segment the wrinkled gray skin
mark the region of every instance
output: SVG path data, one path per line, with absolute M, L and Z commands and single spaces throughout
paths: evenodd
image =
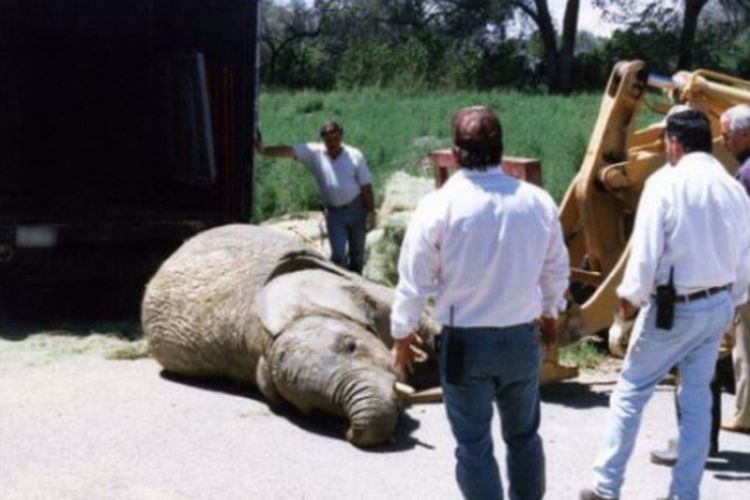
M 287 400 L 304 413 L 317 409 L 349 418 L 347 439 L 357 446 L 368 446 L 388 441 L 395 427 L 401 406 L 394 390 L 395 375 L 391 368 L 388 347 L 390 343 L 389 320 L 392 291 L 334 266 L 288 237 L 271 229 L 246 225 L 229 225 L 205 231 L 188 241 L 166 260 L 148 284 L 142 304 L 142 323 L 153 355 L 166 370 L 183 375 L 201 377 L 229 377 L 257 387 L 272 404 Z

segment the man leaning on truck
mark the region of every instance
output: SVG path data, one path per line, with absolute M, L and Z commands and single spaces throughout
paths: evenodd
M 305 143 L 292 146 L 286 145 L 264 146 L 259 135 L 256 139 L 255 146 L 257 153 L 270 157 L 296 159 L 305 165 L 314 176 L 325 205 L 325 217 L 329 241 L 331 248 L 331 260 L 336 264 L 361 274 L 364 263 L 364 254 L 368 214 L 373 214 L 375 207 L 370 172 L 363 154 L 357 149 L 343 143 L 344 130 L 337 122 L 329 121 L 320 128 L 321 143 Z

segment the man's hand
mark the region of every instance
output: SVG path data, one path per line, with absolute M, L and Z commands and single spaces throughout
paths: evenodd
M 543 316 L 538 319 L 537 323 L 541 334 L 541 339 L 544 345 L 550 345 L 554 343 L 557 339 L 557 321 L 554 317 Z
M 637 315 L 639 308 L 635 306 L 628 301 L 621 298 L 620 301 L 620 313 L 625 320 L 631 320 Z
M 392 366 L 399 380 L 405 380 L 408 374 L 412 373 L 412 364 L 419 359 L 418 350 L 411 347 L 414 345 L 420 345 L 424 342 L 415 332 L 411 332 L 407 337 L 395 340 L 392 349 Z

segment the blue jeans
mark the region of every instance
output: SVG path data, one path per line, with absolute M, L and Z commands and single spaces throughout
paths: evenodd
M 542 442 L 538 434 L 540 419 L 540 407 L 538 374 L 541 358 L 537 327 L 531 323 L 507 328 L 444 328 L 441 336 L 440 357 L 440 372 L 447 414 L 456 442 L 456 479 L 465 499 L 503 499 L 503 489 L 497 462 L 494 456 L 491 429 L 494 399 L 499 410 L 503 440 L 507 448 L 507 464 L 510 498 L 528 500 L 542 499 L 545 489 L 544 458 Z
M 350 206 L 340 209 L 326 209 L 326 222 L 329 240 L 331 247 L 331 260 L 336 264 L 361 274 L 363 268 L 366 234 L 366 224 L 367 212 L 361 199 L 358 197 Z
M 674 364 L 678 366 L 682 381 L 678 396 L 682 415 L 679 425 L 678 460 L 673 470 L 669 495 L 684 500 L 698 499 L 704 465 L 708 454 L 711 419 L 711 395 L 709 387 L 714 373 L 721 337 L 732 320 L 733 306 L 728 292 L 721 292 L 710 297 L 675 306 L 674 322 L 671 331 L 655 327 L 656 308 L 653 302 L 641 310 L 634 326 L 633 337 L 615 390 L 611 397 L 603 450 L 596 461 L 594 469 L 595 492 L 606 497 L 618 497 L 623 483 L 626 464 L 632 453 L 640 423 L 643 408 L 651 397 L 657 384 Z

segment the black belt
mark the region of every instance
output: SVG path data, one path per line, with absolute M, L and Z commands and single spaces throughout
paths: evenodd
M 675 302 L 684 303 L 693 301 L 709 297 L 709 296 L 714 295 L 723 291 L 727 291 L 731 289 L 731 283 L 723 286 L 713 287 L 706 289 L 700 290 L 689 294 L 683 295 L 679 295 L 675 296 Z
M 329 210 L 339 210 L 346 209 L 351 207 L 360 200 L 360 196 L 356 196 L 353 200 L 346 204 L 337 206 L 330 205 L 326 205 L 326 209 Z

